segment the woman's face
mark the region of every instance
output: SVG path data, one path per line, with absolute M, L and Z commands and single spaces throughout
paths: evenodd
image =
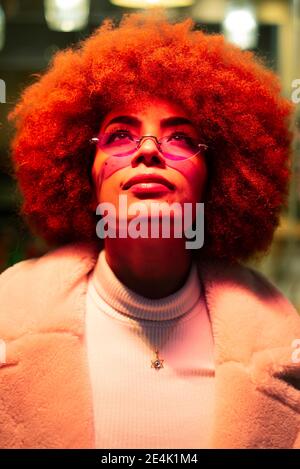
M 135 202 L 142 202 L 148 206 L 153 202 L 166 202 L 170 204 L 176 202 L 182 204 L 186 202 L 194 204 L 202 200 L 204 190 L 207 177 L 207 169 L 203 151 L 188 160 L 172 161 L 168 160 L 161 152 L 153 139 L 144 139 L 138 149 L 128 157 L 110 156 L 98 148 L 92 168 L 92 175 L 95 191 L 95 198 L 97 203 L 110 202 L 118 211 L 119 203 L 119 195 L 127 195 L 127 206 Z M 159 139 L 165 136 L 175 133 L 184 133 L 199 141 L 197 130 L 189 120 L 188 116 L 180 106 L 172 102 L 159 99 L 153 99 L 135 108 L 130 106 L 114 109 L 106 115 L 101 125 L 100 134 L 121 129 L 139 136 L 152 135 Z M 162 176 L 168 182 L 161 184 L 149 181 L 131 184 L 127 181 L 136 176 L 147 176 Z

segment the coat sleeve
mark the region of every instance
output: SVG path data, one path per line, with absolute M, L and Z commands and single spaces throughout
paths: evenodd
M 270 297 L 275 298 L 278 305 L 278 309 L 285 318 L 285 320 L 282 325 L 282 336 L 285 341 L 287 338 L 288 334 L 285 330 L 284 323 L 288 325 L 287 330 L 291 332 L 289 340 L 291 345 L 290 352 L 290 358 L 282 368 L 278 375 L 278 377 L 284 381 L 287 387 L 287 394 L 289 394 L 293 397 L 292 402 L 297 404 L 293 406 L 296 414 L 296 418 L 298 422 L 298 431 L 293 445 L 293 449 L 300 449 L 300 315 L 296 308 L 288 298 L 267 278 L 260 272 L 250 267 L 249 269 L 255 279 L 255 282 L 268 292 Z M 280 365 L 278 362 L 278 367 L 280 370 Z

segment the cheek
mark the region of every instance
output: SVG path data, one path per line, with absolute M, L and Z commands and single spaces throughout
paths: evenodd
M 177 170 L 183 175 L 188 186 L 191 194 L 194 199 L 197 200 L 201 197 L 206 180 L 207 176 L 207 172 L 206 165 L 204 160 L 197 160 L 196 162 L 191 159 L 184 162 L 180 162 L 171 160 L 168 163 L 169 166 Z
M 97 201 L 97 203 L 108 202 L 116 204 L 119 193 L 120 187 L 120 182 L 119 169 L 122 169 L 123 166 L 129 166 L 128 163 L 124 165 L 124 162 L 121 162 L 122 158 L 111 158 L 106 156 L 100 153 L 95 160 L 92 169 L 92 177 L 94 188 L 95 197 Z
M 103 156 L 101 153 L 96 157 L 92 170 L 92 176 L 94 184 L 98 199 L 102 195 L 105 190 L 106 185 L 106 181 L 109 177 L 109 186 L 111 190 L 114 185 L 114 175 L 121 169 L 129 167 L 131 163 L 132 156 L 128 155 L 130 156 L 119 158 Z M 116 179 L 116 185 L 117 183 L 117 178 Z
M 129 155 L 128 157 L 111 157 L 99 158 L 95 161 L 92 172 L 93 178 L 94 183 L 97 188 L 98 192 L 99 192 L 102 185 L 108 178 L 111 179 L 116 172 L 122 169 L 130 166 L 132 158 L 133 157 Z
M 197 197 L 198 201 L 203 197 L 203 194 L 205 190 L 207 179 L 207 167 L 204 161 L 195 168 L 196 173 L 195 182 L 195 186 L 193 186 L 193 190 Z

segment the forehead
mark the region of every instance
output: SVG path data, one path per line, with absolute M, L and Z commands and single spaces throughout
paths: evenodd
M 176 103 L 172 101 L 159 99 L 155 99 L 149 99 L 142 102 L 129 104 L 125 105 L 121 105 L 114 108 L 109 112 L 105 116 L 102 122 L 102 127 L 106 126 L 111 120 L 119 116 L 131 116 L 135 117 L 141 121 L 147 120 L 151 120 L 157 122 L 170 117 L 184 117 L 190 119 L 187 113 L 181 105 Z

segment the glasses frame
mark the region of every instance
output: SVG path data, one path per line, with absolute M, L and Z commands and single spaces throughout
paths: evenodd
M 142 144 L 142 140 L 146 138 L 150 138 L 154 140 L 159 150 L 163 155 L 164 157 L 168 159 L 172 159 L 173 158 L 168 158 L 165 154 L 161 149 L 161 143 L 162 145 L 164 139 L 169 138 L 171 135 L 166 136 L 159 139 L 155 136 L 151 135 L 145 135 L 139 138 L 134 138 L 134 140 L 136 144 L 136 146 L 132 152 L 127 155 L 120 156 L 112 155 L 110 155 L 119 158 L 121 158 L 126 156 L 131 155 L 137 151 L 140 147 Z M 206 144 L 198 143 L 197 146 L 199 149 L 196 153 L 186 158 L 182 158 L 182 160 L 186 160 L 192 158 L 201 152 L 202 149 L 204 149 L 204 152 L 207 151 L 208 147 Z M 103 134 L 99 137 L 93 137 L 90 139 L 90 143 L 96 143 L 98 148 L 99 148 L 105 153 L 106 153 L 99 145 L 101 142 L 101 136 L 103 136 L 106 134 L 113 133 L 115 132 L 108 132 Z M 135 136 L 133 135 L 133 137 L 137 137 Z

